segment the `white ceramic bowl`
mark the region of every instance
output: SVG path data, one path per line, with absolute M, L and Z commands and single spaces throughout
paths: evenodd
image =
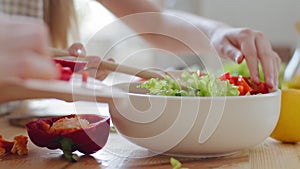
M 119 133 L 131 142 L 157 153 L 163 153 L 181 156 L 190 156 L 211 157 L 224 155 L 236 152 L 256 145 L 262 142 L 268 137 L 275 127 L 279 117 L 280 109 L 281 90 L 272 93 L 252 96 L 218 97 L 178 97 L 158 96 L 143 94 L 146 91 L 135 88 L 136 84 L 128 85 L 130 84 L 120 84 L 115 86 L 129 92 L 127 101 L 121 100 L 115 100 L 110 106 L 110 112 L 113 123 Z M 215 113 L 217 109 L 222 110 L 223 115 L 219 123 L 217 119 L 214 123 L 218 124 L 216 130 L 212 134 L 205 142 L 199 140 L 206 117 L 210 113 Z

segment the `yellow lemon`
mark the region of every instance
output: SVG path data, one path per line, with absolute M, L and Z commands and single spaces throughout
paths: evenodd
M 300 142 L 300 90 L 298 89 L 283 89 L 282 91 L 281 104 L 281 108 L 279 120 L 276 127 L 270 136 L 275 139 L 284 142 L 291 143 Z

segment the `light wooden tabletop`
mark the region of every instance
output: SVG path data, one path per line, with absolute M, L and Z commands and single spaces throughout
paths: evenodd
M 62 158 L 62 152 L 59 150 L 49 150 L 45 148 L 37 147 L 30 142 L 28 144 L 29 154 L 25 156 L 7 155 L 0 158 L 0 169 L 84 169 L 107 169 L 148 169 L 152 168 L 159 169 L 171 169 L 170 160 L 170 156 L 160 155 L 155 155 L 147 150 L 130 143 L 116 133 L 111 132 L 107 143 L 103 149 L 90 156 L 81 156 L 80 160 L 75 163 L 71 163 Z M 255 147 L 242 151 L 230 156 L 219 158 L 200 159 L 175 157 L 183 163 L 183 167 L 194 169 L 300 169 L 300 144 L 283 144 L 268 138 L 265 142 Z M 36 102 L 32 105 L 23 107 L 18 111 L 13 114 L 24 113 L 22 114 L 32 113 L 39 114 L 38 112 L 51 113 L 54 107 L 57 109 L 59 107 L 64 109 L 66 113 L 71 110 L 74 105 L 70 104 L 63 106 L 66 103 L 52 102 L 53 104 L 46 104 L 50 101 L 44 101 L 40 102 Z M 22 134 L 27 135 L 25 128 L 15 126 L 10 124 L 8 119 L 4 116 L 0 118 L 0 134 L 6 139 L 11 140 L 14 136 Z M 103 106 L 103 110 L 106 110 L 105 106 Z

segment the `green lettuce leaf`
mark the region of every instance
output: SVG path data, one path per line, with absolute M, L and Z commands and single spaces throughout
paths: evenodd
M 181 81 L 172 79 L 171 77 L 167 77 L 161 80 L 153 78 L 145 82 L 138 86 L 140 88 L 145 88 L 149 90 L 151 94 L 157 95 L 176 96 L 238 96 L 239 94 L 238 87 L 234 85 L 229 83 L 229 81 L 222 81 L 212 75 L 206 75 L 199 77 L 197 73 L 184 72 L 181 77 Z M 181 89 L 181 84 L 186 85 L 187 90 Z

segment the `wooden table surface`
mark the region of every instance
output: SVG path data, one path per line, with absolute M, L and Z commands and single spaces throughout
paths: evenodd
M 155 155 L 145 149 L 132 144 L 121 137 L 116 133 L 111 132 L 107 143 L 103 149 L 90 156 L 82 156 L 78 162 L 74 163 L 67 162 L 62 156 L 62 152 L 59 150 L 49 150 L 45 148 L 37 147 L 30 142 L 28 144 L 29 154 L 24 156 L 8 155 L 0 157 L 0 169 L 84 169 L 119 169 L 148 169 L 152 168 L 157 169 L 170 169 L 172 168 L 169 162 L 170 158 L 169 156 L 161 155 Z M 219 158 L 200 159 L 188 158 L 182 158 L 176 157 L 176 159 L 180 160 L 185 168 L 196 169 L 300 169 L 300 163 L 299 159 L 300 155 L 300 144 L 283 144 L 268 138 L 265 142 L 255 147 L 242 151 L 230 156 Z M 28 107 L 28 103 L 12 114 L 23 114 L 32 113 L 37 114 L 46 113 L 50 114 L 62 108 L 66 114 L 76 107 L 79 107 L 71 104 L 61 103 L 53 100 L 49 101 L 33 101 Z M 27 135 L 25 128 L 15 126 L 10 123 L 6 116 L 2 116 L 0 119 L 0 134 L 6 139 L 12 140 L 14 136 L 22 134 L 23 135 Z M 103 111 L 107 110 L 105 106 L 101 106 Z M 82 103 L 80 107 L 89 107 L 83 105 L 87 103 Z M 47 104 L 51 102 L 52 104 Z

